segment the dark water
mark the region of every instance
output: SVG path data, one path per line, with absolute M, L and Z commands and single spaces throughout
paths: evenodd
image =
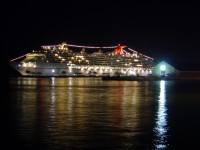
M 151 82 L 123 81 L 103 81 L 99 78 L 1 78 L 1 111 L 1 149 L 54 149 L 58 150 L 65 149 L 118 149 L 133 150 L 142 149 L 146 150 L 155 149 L 199 149 L 200 141 L 200 81 L 155 81 Z

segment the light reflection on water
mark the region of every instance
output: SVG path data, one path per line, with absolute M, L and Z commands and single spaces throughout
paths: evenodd
M 155 149 L 167 149 L 168 144 L 167 142 L 168 130 L 167 119 L 167 115 L 166 98 L 166 88 L 165 90 L 166 85 L 166 81 L 162 80 L 161 82 L 160 80 L 160 93 L 158 99 L 158 108 L 156 118 L 156 122 L 154 130 L 155 134 Z
M 0 112 L 1 110 L 1 135 L 2 137 L 0 146 L 1 150 L 6 149 L 24 149 L 28 150 L 43 149 L 47 150 L 54 149 L 102 149 L 132 149 L 136 150 L 163 149 L 198 149 L 200 132 L 199 128 L 200 124 L 199 118 L 200 114 L 200 81 L 154 81 L 150 82 L 124 81 L 103 81 L 99 78 L 4 78 L 0 78 L 2 84 L 1 89 Z
M 18 79 L 10 81 L 12 95 L 10 98 L 17 104 L 13 113 L 16 113 L 15 122 L 17 134 L 17 138 L 22 148 L 34 146 L 38 149 L 123 149 L 152 149 L 154 145 L 152 141 L 154 141 L 153 133 L 156 132 L 156 147 L 165 146 L 165 135 L 167 130 L 162 131 L 167 125 L 166 121 L 165 94 L 165 83 L 161 82 L 159 87 L 153 87 L 157 85 L 153 82 L 121 81 L 103 81 L 99 78 L 18 78 Z M 153 132 L 154 126 L 155 115 L 154 108 L 154 99 L 156 99 L 157 92 L 156 88 L 160 88 L 160 94 L 158 112 L 156 117 L 157 121 Z

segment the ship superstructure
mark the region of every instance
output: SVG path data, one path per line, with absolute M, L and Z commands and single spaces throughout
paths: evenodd
M 40 50 L 33 50 L 32 52 L 14 59 L 10 61 L 11 66 L 19 72 L 24 76 L 104 76 L 108 75 L 112 76 L 116 75 L 137 76 L 146 76 L 152 74 L 153 64 L 153 58 L 149 57 L 138 52 L 128 47 L 123 45 L 103 47 L 85 46 L 74 45 L 70 44 L 62 43 L 63 44 L 42 46 Z

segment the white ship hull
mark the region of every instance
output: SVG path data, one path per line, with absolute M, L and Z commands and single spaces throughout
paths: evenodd
M 15 63 L 10 65 L 22 75 L 25 76 L 76 76 L 76 74 L 80 74 L 80 69 L 76 68 L 69 68 L 66 64 L 62 64 L 62 65 L 58 63 L 53 64 L 45 63 L 38 63 L 37 62 L 36 67 L 28 67 L 30 66 L 25 67 L 23 66 L 19 63 Z
M 71 68 L 66 65 L 68 64 L 59 64 L 61 63 L 56 64 L 42 63 L 37 63 L 36 67 L 24 67 L 19 64 L 21 63 L 13 63 L 10 65 L 22 75 L 25 76 L 113 76 L 117 73 L 124 76 L 138 76 L 136 75 L 143 76 L 147 76 L 147 75 L 152 73 L 152 70 L 148 70 L 144 71 L 138 70 L 138 68 L 124 68 L 120 67 L 100 66 L 88 66 L 82 65 Z

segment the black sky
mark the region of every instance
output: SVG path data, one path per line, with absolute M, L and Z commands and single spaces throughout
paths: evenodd
M 124 44 L 142 53 L 154 58 L 156 63 L 157 62 L 164 60 L 181 70 L 200 70 L 199 47 L 200 36 L 199 21 L 200 16 L 197 3 L 187 2 L 183 3 L 169 3 L 160 1 L 142 2 L 129 2 L 123 1 L 119 2 L 115 1 L 83 0 L 79 0 L 68 1 L 62 2 L 54 1 L 38 2 L 34 1 L 12 2 L 10 1 L 3 5 L 2 14 L 3 25 L 2 32 L 4 49 L 1 49 L 3 56 L 2 63 L 6 63 L 11 59 L 17 57 L 41 46 L 41 45 L 56 44 L 66 42 L 74 44 L 100 46 Z

